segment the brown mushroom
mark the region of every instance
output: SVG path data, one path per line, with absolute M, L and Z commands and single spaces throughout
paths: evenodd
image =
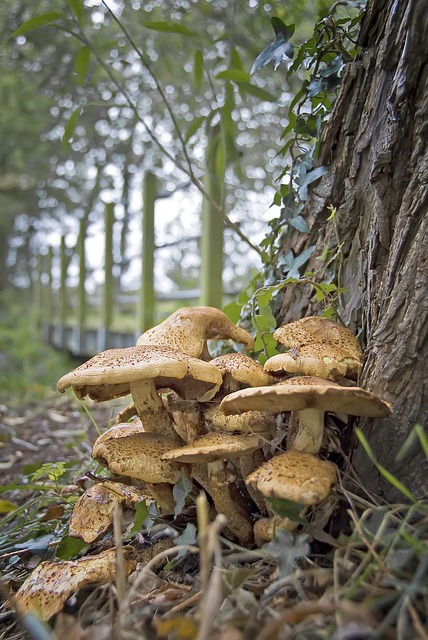
M 147 489 L 153 496 L 164 511 L 169 511 L 175 507 L 172 491 L 172 485 L 178 481 L 182 474 L 187 474 L 187 468 L 177 463 L 163 460 L 162 455 L 176 447 L 177 441 L 164 435 L 144 432 L 138 428 L 134 429 L 128 425 L 118 425 L 106 431 L 95 441 L 92 452 L 92 457 L 116 474 L 129 477 L 143 481 Z
M 246 483 L 256 488 L 267 498 L 285 499 L 306 506 L 316 505 L 325 499 L 329 494 L 331 487 L 336 479 L 336 465 L 310 453 L 294 450 L 289 450 L 272 458 L 268 461 L 263 463 L 260 467 L 247 477 Z
M 162 456 L 162 460 L 169 460 L 184 463 L 205 463 L 208 467 L 208 478 L 209 482 L 208 491 L 212 497 L 217 511 L 223 513 L 228 519 L 228 527 L 232 532 L 242 543 L 247 544 L 252 543 L 253 535 L 251 518 L 244 505 L 237 500 L 237 495 L 234 496 L 232 491 L 235 481 L 235 477 L 228 469 L 224 459 L 239 462 L 239 458 L 252 453 L 262 446 L 263 440 L 255 434 L 241 435 L 210 433 L 202 436 L 189 445 L 167 452 Z
M 235 352 L 221 355 L 211 360 L 210 363 L 218 368 L 222 375 L 223 381 L 220 389 L 217 395 L 221 394 L 227 394 L 242 388 L 269 385 L 275 380 L 265 371 L 260 363 L 252 358 L 244 354 Z
M 254 338 L 245 330 L 236 326 L 225 313 L 216 308 L 207 306 L 185 307 L 177 310 L 162 322 L 143 333 L 137 340 L 137 345 L 159 345 L 205 360 L 211 360 L 207 345 L 207 339 L 228 340 L 243 344 L 247 349 L 252 349 L 254 344 Z
M 253 410 L 264 410 L 276 413 L 292 411 L 298 412 L 299 428 L 290 447 L 311 453 L 316 453 L 320 450 L 324 429 L 324 415 L 326 411 L 345 413 L 351 415 L 378 418 L 387 417 L 391 412 L 390 405 L 371 392 L 357 387 L 345 387 L 314 377 L 297 377 L 269 387 L 260 387 L 244 389 L 226 396 L 219 407 L 226 415 Z
M 86 395 L 97 401 L 107 400 L 131 393 L 138 415 L 141 419 L 146 431 L 165 434 L 178 439 L 170 415 L 165 409 L 157 389 L 172 389 L 182 397 L 189 399 L 201 398 L 208 399 L 216 393 L 222 380 L 218 369 L 199 359 L 158 346 L 146 345 L 117 349 L 110 349 L 98 354 L 60 379 L 57 385 L 61 393 L 71 386 L 78 398 L 83 399 Z
M 340 378 L 348 378 L 356 380 L 362 365 L 362 352 L 357 340 L 350 330 L 333 322 L 327 318 L 316 316 L 310 316 L 279 327 L 273 334 L 274 338 L 288 349 L 285 353 L 281 353 L 271 357 L 265 363 L 265 370 L 274 375 L 281 375 L 287 373 L 316 376 L 333 380 Z

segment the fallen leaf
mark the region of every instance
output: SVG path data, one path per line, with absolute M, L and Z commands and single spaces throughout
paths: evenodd
M 167 637 L 172 640 L 193 640 L 197 637 L 198 627 L 194 619 L 189 616 L 178 616 L 168 619 L 168 620 L 154 619 L 153 623 L 160 637 L 165 638 Z
M 144 599 L 151 604 L 158 606 L 162 606 L 169 605 L 174 602 L 188 596 L 192 587 L 188 585 L 176 583 L 167 583 L 160 587 L 148 593 L 147 594 Z
M 18 505 L 13 502 L 8 500 L 0 499 L 0 514 L 4 514 L 9 513 L 15 510 L 18 506 Z
M 115 573 L 116 549 L 112 548 L 98 555 L 85 557 L 75 561 L 65 561 L 59 560 L 51 562 L 42 562 L 25 581 L 15 595 L 13 601 L 21 614 L 33 613 L 44 621 L 48 620 L 62 609 L 66 601 L 79 589 L 87 585 L 106 584 L 114 579 Z M 126 576 L 135 569 L 136 561 L 133 549 L 124 549 Z
M 87 543 L 93 542 L 106 533 L 112 522 L 112 515 L 116 506 L 124 504 L 125 506 L 130 507 L 138 502 L 146 500 L 147 496 L 134 487 L 129 486 L 122 483 L 116 483 L 107 481 L 103 483 L 95 484 L 82 495 L 75 505 L 70 519 L 69 528 L 69 534 L 74 537 L 79 537 Z

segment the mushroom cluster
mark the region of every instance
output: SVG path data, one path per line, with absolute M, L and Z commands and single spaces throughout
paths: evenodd
M 255 340 L 248 332 L 232 323 L 224 313 L 211 307 L 180 308 L 163 322 L 142 334 L 134 347 L 103 351 L 60 379 L 57 388 L 62 392 L 71 387 L 79 399 L 90 398 L 98 402 L 131 394 L 132 403 L 118 415 L 117 423 L 95 441 L 92 456 L 114 473 L 143 489 L 166 511 L 174 510 L 173 486 L 183 475 L 208 493 L 214 509 L 227 516 L 229 533 L 243 545 L 262 544 L 273 537 L 276 527 L 295 529 L 296 522 L 273 515 L 270 500 L 276 498 L 297 503 L 301 511 L 319 503 L 328 496 L 336 477 L 336 466 L 318 455 L 324 447 L 324 417 L 326 412 L 358 416 L 385 417 L 391 412 L 390 406 L 372 393 L 354 385 L 361 367 L 362 353 L 357 341 L 349 330 L 321 317 L 309 317 L 278 328 L 273 337 L 287 349 L 266 361 L 264 367 L 252 357 L 236 351 L 211 359 L 207 340 L 231 340 L 251 351 Z M 286 450 L 272 456 L 270 445 L 277 431 L 277 415 L 290 412 Z M 93 527 L 94 534 L 76 533 L 88 541 L 105 533 L 101 527 Z M 114 499 L 124 502 L 131 500 L 123 492 Z M 90 501 L 90 497 L 77 503 L 76 509 Z M 102 499 L 112 491 L 111 482 Z M 73 522 L 79 521 L 79 514 L 73 514 Z

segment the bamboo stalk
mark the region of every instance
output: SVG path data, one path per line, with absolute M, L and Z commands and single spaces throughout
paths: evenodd
M 138 320 L 138 330 L 143 332 L 154 325 L 155 305 L 154 278 L 155 229 L 155 203 L 157 196 L 157 180 L 154 174 L 149 172 L 145 174 L 143 184 L 143 209 L 142 232 L 142 271 L 139 295 Z
M 113 317 L 114 301 L 113 257 L 113 236 L 114 214 L 114 203 L 107 203 L 105 206 L 105 245 L 104 268 L 104 287 L 102 307 L 102 313 L 99 351 L 105 349 L 107 345 L 107 335 L 111 327 Z
M 224 205 L 224 188 L 225 168 L 223 142 L 216 127 L 210 131 L 206 153 L 206 171 L 204 179 L 204 188 L 210 198 L 203 197 L 202 212 L 202 235 L 200 244 L 201 260 L 201 268 L 200 275 L 201 289 L 200 304 L 222 308 L 223 296 L 222 278 L 224 255 L 223 245 L 224 221 L 216 209 L 212 200 L 220 207 Z

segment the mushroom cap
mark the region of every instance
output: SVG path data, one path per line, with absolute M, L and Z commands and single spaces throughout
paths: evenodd
M 236 458 L 253 452 L 262 447 L 264 443 L 264 439 L 254 434 L 241 434 L 237 435 L 231 434 L 209 433 L 196 439 L 192 444 L 171 450 L 166 453 L 162 456 L 162 460 L 174 460 L 180 462 L 192 463 L 205 462 L 213 462 L 219 460 L 228 459 L 232 460 Z
M 362 363 L 362 351 L 356 338 L 350 330 L 333 322 L 329 319 L 317 316 L 310 316 L 277 328 L 273 335 L 275 339 L 290 350 L 286 353 L 274 355 L 265 362 L 265 370 L 276 374 L 284 372 L 318 376 L 331 379 L 341 376 L 356 379 L 361 369 Z
M 137 345 L 160 345 L 196 357 L 200 357 L 205 353 L 207 339 L 228 340 L 243 344 L 248 349 L 252 349 L 254 345 L 254 338 L 246 331 L 236 326 L 225 313 L 216 308 L 207 306 L 199 306 L 197 307 L 184 307 L 174 312 L 162 322 L 143 333 L 137 340 Z
M 215 393 L 222 381 L 220 371 L 209 363 L 179 352 L 159 346 L 145 345 L 103 351 L 61 378 L 57 383 L 58 391 L 63 392 L 71 386 L 78 398 L 83 399 L 86 395 L 97 401 L 107 400 L 130 393 L 130 383 L 138 380 L 152 379 L 157 388 L 170 388 L 186 399 L 201 398 L 208 393 L 210 397 Z
M 307 506 L 316 505 L 327 497 L 336 478 L 336 465 L 307 452 L 289 450 L 270 459 L 249 475 L 246 480 L 246 484 L 258 490 L 263 496 L 288 500 Z
M 247 388 L 230 394 L 223 399 L 219 407 L 227 415 L 253 410 L 269 411 L 275 413 L 294 411 L 301 411 L 305 409 L 315 409 L 321 411 L 340 412 L 356 416 L 363 416 L 375 418 L 384 418 L 391 414 L 391 406 L 373 393 L 358 387 L 345 387 L 332 383 L 301 384 L 299 377 L 299 382 L 284 381 L 280 384 L 264 387 Z
M 217 403 L 209 406 L 204 415 L 207 426 L 210 431 L 232 433 L 230 432 L 249 433 L 262 433 L 266 434 L 275 433 L 277 426 L 276 417 L 273 413 L 258 411 L 249 411 L 242 414 L 226 415 L 220 409 Z
M 177 483 L 183 471 L 183 467 L 176 463 L 162 460 L 162 455 L 176 447 L 176 441 L 160 434 L 130 431 L 129 435 L 122 434 L 117 438 L 117 426 L 104 433 L 95 441 L 92 452 L 92 457 L 109 468 L 114 473 L 138 479 L 151 483 Z
M 240 386 L 262 386 L 272 384 L 273 378 L 265 371 L 260 363 L 247 355 L 236 352 L 218 356 L 209 362 L 219 369 L 223 377 L 223 382 L 227 384 L 228 378 L 240 384 Z

